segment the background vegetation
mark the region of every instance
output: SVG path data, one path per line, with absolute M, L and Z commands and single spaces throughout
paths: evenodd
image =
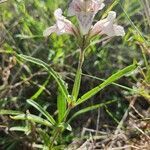
M 120 24 L 125 27 L 126 35 L 122 38 L 114 38 L 106 43 L 99 43 L 90 47 L 86 53 L 86 58 L 83 67 L 83 74 L 80 95 L 91 89 L 115 72 L 133 63 L 133 61 L 137 61 L 139 65 L 138 69 L 117 81 L 117 84 L 112 84 L 93 97 L 88 101 L 72 111 L 70 116 L 82 108 L 96 104 L 103 104 L 99 109 L 92 110 L 73 119 L 70 124 L 74 130 L 64 132 L 56 145 L 63 145 L 60 149 L 66 147 L 76 138 L 89 139 L 90 133 L 95 135 L 100 131 L 112 133 L 116 128 L 125 114 L 129 109 L 134 112 L 135 120 L 139 119 L 139 124 L 145 119 L 146 129 L 138 127 L 142 131 L 146 138 L 150 139 L 149 126 L 150 110 L 149 106 L 150 98 L 150 14 L 150 2 L 147 0 L 110 0 L 106 2 L 107 7 L 96 16 L 97 21 L 109 9 L 115 10 L 118 16 L 117 19 Z M 41 59 L 57 71 L 68 84 L 69 89 L 73 88 L 73 83 L 78 61 L 78 51 L 76 43 L 73 38 L 67 35 L 57 36 L 54 34 L 48 38 L 43 38 L 43 31 L 49 26 L 54 24 L 54 20 L 53 13 L 55 9 L 60 7 L 67 13 L 68 1 L 60 0 L 8 0 L 0 4 L 0 90 L 0 112 L 3 114 L 2 109 L 22 111 L 25 113 L 29 112 L 41 117 L 41 113 L 28 104 L 26 100 L 30 99 L 34 100 L 55 117 L 57 113 L 57 100 L 59 96 L 59 90 L 54 80 L 47 72 L 37 65 L 18 59 L 13 53 L 23 54 Z M 29 121 L 17 121 L 12 119 L 10 115 L 1 115 L 0 118 L 0 149 L 9 150 L 24 148 L 26 150 L 43 144 L 47 135 L 51 131 L 39 124 L 35 124 Z M 31 131 L 27 130 L 15 131 L 14 126 L 24 126 L 30 125 Z M 94 130 L 93 134 L 90 130 L 88 133 L 81 136 L 81 131 L 83 131 L 83 127 Z M 124 126 L 126 127 L 131 126 L 133 120 L 129 121 L 129 117 L 122 121 L 128 120 Z M 115 100 L 114 104 L 106 105 L 104 104 L 111 100 Z M 134 107 L 129 106 L 134 99 Z M 142 141 L 138 146 L 145 145 Z M 37 131 L 38 127 L 42 130 Z M 71 18 L 74 23 L 74 18 Z

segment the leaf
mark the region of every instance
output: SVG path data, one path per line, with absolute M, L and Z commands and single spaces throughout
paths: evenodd
M 45 116 L 49 122 L 53 125 L 57 124 L 56 123 L 52 116 L 45 110 L 37 103 L 34 101 L 30 99 L 26 101 L 35 108 Z
M 31 98 L 33 100 L 37 99 L 41 94 L 45 88 L 49 81 L 50 76 L 49 78 L 48 76 L 48 78 L 44 83 L 38 90 Z
M 64 81 L 62 80 L 58 74 L 59 73 L 57 73 L 51 68 L 50 68 L 48 64 L 39 59 L 31 57 L 32 56 L 21 55 L 23 54 L 17 54 L 18 57 L 30 62 L 31 62 L 40 66 L 41 66 L 46 70 L 47 70 L 48 73 L 51 74 L 57 83 L 61 90 L 68 102 L 69 102 L 71 101 L 69 97 L 69 92 L 68 94 L 67 88 Z
M 77 100 L 80 88 L 82 73 L 82 67 L 84 59 L 84 54 L 85 56 L 86 47 L 83 51 L 81 50 L 80 49 L 80 54 L 79 59 L 78 66 L 76 74 L 74 83 L 72 93 L 73 101 L 76 101 Z
M 80 87 L 81 79 L 82 71 L 80 68 L 79 71 L 78 69 L 75 77 L 75 81 L 72 92 L 73 100 L 77 101 L 75 100 L 77 100 Z
M 105 103 L 99 104 L 98 104 L 84 108 L 75 113 L 69 120 L 68 122 L 69 122 L 73 119 L 79 115 L 83 114 L 89 111 L 91 111 L 97 109 L 106 105 L 108 105 L 112 103 L 116 102 L 116 100 L 112 100 Z
M 58 116 L 58 122 L 60 123 L 63 119 L 66 112 L 67 104 L 66 100 L 64 96 L 60 90 L 59 88 L 58 90 L 57 102 Z
M 126 90 L 131 91 L 137 93 L 137 90 L 131 88 L 120 84 L 115 83 L 115 82 L 110 83 L 112 84 Z M 106 80 L 95 76 L 94 76 L 86 74 L 83 74 L 84 76 L 94 79 L 101 81 L 105 81 Z M 131 75 L 131 74 L 130 73 L 130 75 Z
M 112 111 L 111 113 L 106 105 L 105 104 L 105 109 L 109 116 L 110 116 L 118 125 L 120 121 L 118 121 L 116 117 L 112 114 Z
M 15 131 L 28 132 L 29 130 L 29 128 L 21 126 L 17 126 L 9 128 L 9 131 Z
M 67 129 L 65 130 L 72 131 L 72 126 L 71 128 L 70 124 L 63 122 L 61 124 L 60 123 L 58 127 L 62 128 L 62 130 Z
M 2 110 L 4 109 L 0 110 L 0 115 L 16 115 L 23 114 L 23 112 L 12 110 Z
M 102 83 L 86 93 L 77 100 L 76 105 L 78 105 L 82 103 L 87 100 L 93 96 L 101 90 L 112 83 L 113 82 L 119 79 L 130 72 L 136 69 L 137 67 L 137 66 L 135 63 L 123 69 L 112 75 Z
M 38 123 L 42 125 L 49 126 L 47 127 L 52 127 L 52 124 L 48 121 L 42 118 L 35 115 L 29 114 L 22 114 L 15 116 L 11 116 L 12 119 L 17 120 L 28 120 L 32 122 Z
M 31 133 L 31 129 L 27 126 L 16 126 L 9 128 L 9 131 L 16 131 L 23 132 L 27 135 L 29 135 Z

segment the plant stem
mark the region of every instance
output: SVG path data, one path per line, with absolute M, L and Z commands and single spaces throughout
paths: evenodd
M 80 88 L 81 79 L 82 73 L 82 67 L 84 60 L 84 56 L 86 44 L 86 40 L 85 42 L 86 38 L 84 37 L 83 37 L 81 46 L 79 58 L 77 71 L 76 73 L 75 80 L 72 92 L 72 98 L 73 96 L 72 103 L 71 102 L 69 106 L 68 104 L 68 108 L 62 120 L 60 121 L 62 122 L 66 122 L 67 117 L 69 113 L 74 106 L 73 100 L 74 101 L 78 100 L 77 99 Z M 58 127 L 55 128 L 55 129 L 53 138 L 50 144 L 49 150 L 52 150 L 53 146 L 54 143 L 56 139 L 60 134 L 62 131 L 62 129 Z
M 56 127 L 54 131 L 54 135 L 52 141 L 50 143 L 49 150 L 52 150 L 54 143 L 56 139 L 59 135 L 61 132 L 61 128 L 57 127 Z
M 72 92 L 73 100 L 76 101 L 79 93 L 81 81 L 82 71 L 82 66 L 84 61 L 84 57 L 85 49 L 84 51 L 85 45 L 85 37 L 83 37 L 83 39 L 82 46 L 81 46 L 79 59 L 78 66 L 75 78 L 75 80 Z

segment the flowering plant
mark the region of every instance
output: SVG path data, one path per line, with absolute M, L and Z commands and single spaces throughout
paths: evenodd
M 48 36 L 52 34 L 54 32 L 59 35 L 64 34 L 64 33 L 73 35 L 77 38 L 79 38 L 79 41 L 83 41 L 79 43 L 80 51 L 80 55 L 77 72 L 73 89 L 72 94 L 74 100 L 77 100 L 80 84 L 82 70 L 82 66 L 84 59 L 84 55 L 85 51 L 90 43 L 89 39 L 98 35 L 99 36 L 106 36 L 105 39 L 108 39 L 113 37 L 114 36 L 124 36 L 125 32 L 123 27 L 114 23 L 114 22 L 116 18 L 116 14 L 114 11 L 110 11 L 108 14 L 107 18 L 104 19 L 99 21 L 93 25 L 92 24 L 94 18 L 98 11 L 104 8 L 105 4 L 104 5 L 103 0 L 72 0 L 72 1 L 69 6 L 68 12 L 68 16 L 76 16 L 78 21 L 79 27 L 77 27 L 74 25 L 62 15 L 62 11 L 59 7 L 56 11 L 55 9 L 54 15 L 56 20 L 56 24 L 46 29 L 43 33 L 44 36 Z
M 72 119 L 80 114 L 91 110 L 96 109 L 102 106 L 101 104 L 95 105 L 91 107 L 87 107 L 82 109 L 77 112 L 72 116 L 70 118 L 68 117 L 70 112 L 73 108 L 86 101 L 104 88 L 109 85 L 123 76 L 136 69 L 136 64 L 133 64 L 119 71 L 112 75 L 107 79 L 103 82 L 87 92 L 80 97 L 79 96 L 80 85 L 81 81 L 82 69 L 82 65 L 84 61 L 84 55 L 91 42 L 92 38 L 96 36 L 104 36 L 105 39 L 109 39 L 115 36 L 124 36 L 125 34 L 123 27 L 115 23 L 116 15 L 115 11 L 110 11 L 105 19 L 99 21 L 92 25 L 94 17 L 99 11 L 103 9 L 105 5 L 102 0 L 72 0 L 69 6 L 68 12 L 68 16 L 76 16 L 78 21 L 79 26 L 76 26 L 64 16 L 62 11 L 59 7 L 54 13 L 56 21 L 54 25 L 46 29 L 43 34 L 44 36 L 48 36 L 54 33 L 59 34 L 57 35 L 66 34 L 72 35 L 79 40 L 78 46 L 80 47 L 80 53 L 79 60 L 73 87 L 72 92 L 70 94 L 66 83 L 62 79 L 59 74 L 52 69 L 49 65 L 42 61 L 38 59 L 28 56 L 22 54 L 16 56 L 20 58 L 38 65 L 44 68 L 55 80 L 58 85 L 60 91 L 57 102 L 57 114 L 58 118 L 56 119 L 51 115 L 35 101 L 31 99 L 26 101 L 31 105 L 39 111 L 46 119 L 39 116 L 33 115 L 29 113 L 25 114 L 24 113 L 16 112 L 10 113 L 10 111 L 4 111 L 3 114 L 10 114 L 14 115 L 10 118 L 17 120 L 27 120 L 44 125 L 52 129 L 53 131 L 50 138 L 47 138 L 49 136 L 46 134 L 46 148 L 50 150 L 53 148 L 55 142 L 61 133 L 66 129 L 71 131 L 71 127 L 69 124 Z M 104 105 L 111 103 L 115 101 L 108 101 Z

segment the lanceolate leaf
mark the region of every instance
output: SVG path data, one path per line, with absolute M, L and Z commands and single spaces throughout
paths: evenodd
M 9 128 L 9 131 L 17 131 L 28 132 L 29 130 L 29 128 L 21 126 L 17 126 Z
M 20 54 L 18 55 L 17 56 L 25 60 L 33 63 L 43 67 L 44 69 L 48 71 L 49 75 L 50 73 L 56 81 L 65 97 L 68 101 L 70 100 L 68 96 L 69 94 L 67 90 L 67 88 L 64 83 L 64 82 L 56 72 L 50 67 L 48 67 L 50 66 L 41 60 L 36 58 L 33 58 L 33 57 Z
M 23 114 L 23 112 L 12 110 L 2 110 L 4 109 L 0 110 L 0 115 L 16 115 Z
M 52 125 L 55 125 L 56 122 L 55 121 L 51 115 L 45 110 L 37 103 L 34 101 L 30 99 L 31 100 L 27 100 L 28 103 L 34 107 L 43 114 Z
M 52 124 L 48 121 L 42 118 L 35 115 L 29 114 L 22 114 L 15 116 L 11 116 L 12 119 L 17 120 L 28 120 L 32 122 L 38 123 L 49 127 L 52 127 Z
M 81 69 L 77 70 L 77 72 L 75 78 L 75 82 L 73 88 L 72 95 L 74 100 L 76 101 L 77 99 L 80 87 L 81 79 L 82 70 Z
M 107 79 L 101 84 L 97 86 L 83 95 L 82 97 L 78 99 L 76 105 L 78 105 L 82 103 L 87 100 L 93 96 L 101 90 L 112 83 L 113 82 L 119 79 L 130 72 L 136 69 L 137 67 L 137 65 L 135 64 L 133 64 L 119 71 L 111 76 Z
M 62 121 L 66 112 L 67 104 L 66 100 L 64 96 L 60 90 L 58 89 L 57 103 L 58 115 L 58 119 L 59 123 Z
M 69 122 L 73 119 L 79 115 L 83 114 L 89 111 L 91 111 L 95 109 L 97 109 L 106 105 L 108 105 L 112 103 L 116 102 L 116 100 L 112 100 L 110 101 L 109 101 L 105 103 L 95 105 L 91 106 L 85 108 L 80 110 L 73 115 L 69 120 L 68 122 Z

